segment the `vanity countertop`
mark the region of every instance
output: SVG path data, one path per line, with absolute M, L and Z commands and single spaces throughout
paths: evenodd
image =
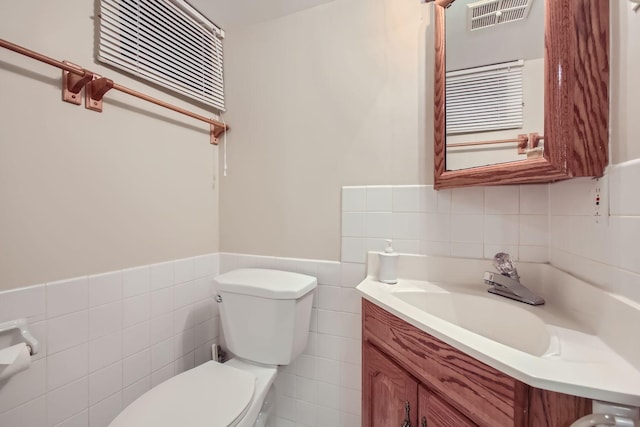
M 363 297 L 416 327 L 481 361 L 533 387 L 620 404 L 640 406 L 640 352 L 633 326 L 640 324 L 640 305 L 595 287 L 547 264 L 516 263 L 524 285 L 547 300 L 544 306 L 532 306 L 488 293 L 482 279 L 484 270 L 492 270 L 491 261 L 484 260 L 408 255 L 400 255 L 398 283 L 392 286 L 377 281 L 377 256 L 372 252 L 369 257 L 369 275 L 357 287 Z M 464 303 L 461 307 L 451 303 L 451 296 Z M 532 341 L 532 346 L 520 346 L 519 337 L 524 341 Z M 437 304 L 425 304 L 431 297 Z M 541 345 L 543 350 L 536 352 L 535 347 Z M 498 341 L 487 337 L 497 335 Z

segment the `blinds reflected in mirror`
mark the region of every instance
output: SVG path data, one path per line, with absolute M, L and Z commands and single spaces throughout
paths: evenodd
M 523 124 L 523 70 L 524 60 L 446 72 L 446 135 L 480 132 L 521 128 Z

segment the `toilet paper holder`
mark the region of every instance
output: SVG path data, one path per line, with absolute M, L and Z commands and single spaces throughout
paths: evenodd
M 21 318 L 1 323 L 0 324 L 0 334 L 13 331 L 14 330 L 18 330 L 26 344 L 28 349 L 29 349 L 30 355 L 34 355 L 38 353 L 39 347 L 39 343 L 37 339 L 32 335 L 28 328 L 28 324 L 26 319 Z

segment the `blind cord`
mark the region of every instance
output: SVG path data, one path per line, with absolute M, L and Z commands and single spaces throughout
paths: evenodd
M 227 159 L 227 140 L 226 123 L 224 119 L 222 114 L 220 114 L 220 118 L 225 128 L 225 132 L 223 134 L 223 176 L 226 177 L 227 175 L 228 168 Z

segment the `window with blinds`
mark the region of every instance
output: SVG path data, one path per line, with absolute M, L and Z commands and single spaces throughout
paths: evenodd
M 510 129 L 521 128 L 523 124 L 523 61 L 512 62 L 448 72 L 446 74 L 446 133 L 450 135 L 457 134 Z
M 223 71 L 223 31 L 182 0 L 100 0 L 100 18 L 98 60 L 184 95 L 207 104 L 220 111 L 225 111 Z

